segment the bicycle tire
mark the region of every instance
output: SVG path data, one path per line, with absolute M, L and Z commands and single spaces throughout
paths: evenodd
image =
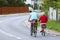
M 34 33 L 34 37 L 38 36 L 37 35 L 37 30 L 35 26 Z
M 37 35 L 37 29 L 34 25 L 33 29 L 34 33 L 34 37 L 38 36 Z
M 45 31 L 43 31 L 42 34 L 42 36 L 45 36 Z

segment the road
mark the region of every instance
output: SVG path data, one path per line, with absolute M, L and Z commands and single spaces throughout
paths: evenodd
M 28 17 L 30 15 L 27 15 L 23 14 L 25 15 L 20 14 L 18 15 L 14 15 L 4 16 L 0 16 L 0 40 L 60 40 L 60 36 L 55 36 L 47 34 L 46 35 L 44 38 L 39 32 L 39 30 L 36 38 L 35 37 L 31 37 L 30 34 L 30 29 L 26 27 L 25 23 L 24 22 Z

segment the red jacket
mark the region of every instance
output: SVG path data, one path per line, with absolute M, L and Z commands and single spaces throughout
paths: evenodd
M 40 23 L 47 23 L 48 19 L 47 16 L 43 15 L 42 16 L 41 15 L 39 19 Z

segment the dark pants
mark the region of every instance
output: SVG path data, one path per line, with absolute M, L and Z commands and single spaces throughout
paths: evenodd
M 46 24 L 41 24 L 41 28 L 46 28 Z
M 37 21 L 36 19 L 35 23 L 34 25 L 31 21 L 31 34 L 34 32 L 33 29 L 34 28 L 36 27 L 36 31 L 37 29 Z M 32 21 L 34 21 L 33 19 Z

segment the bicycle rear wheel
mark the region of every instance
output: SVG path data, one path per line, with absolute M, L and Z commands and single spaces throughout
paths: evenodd
M 37 35 L 37 27 L 34 27 L 34 37 L 38 36 Z
M 45 31 L 42 31 L 42 36 L 45 36 Z

